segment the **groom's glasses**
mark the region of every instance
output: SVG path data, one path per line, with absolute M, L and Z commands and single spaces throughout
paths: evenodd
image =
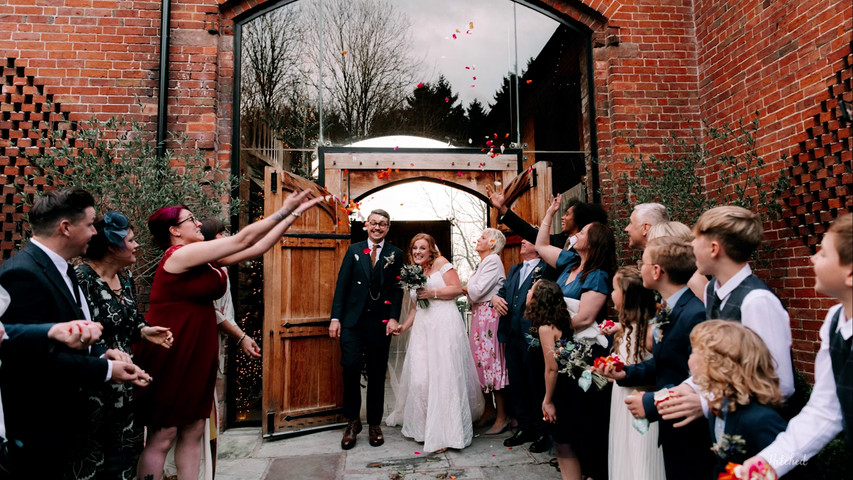
M 389 224 L 385 222 L 377 222 L 372 221 L 368 222 L 368 225 L 372 227 L 379 227 L 383 229 L 388 228 Z

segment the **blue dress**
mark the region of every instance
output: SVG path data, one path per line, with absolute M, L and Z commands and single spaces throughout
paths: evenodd
M 578 274 L 573 281 L 567 283 L 569 277 L 571 273 L 571 268 L 580 262 L 580 258 L 576 252 L 565 250 L 560 252 L 556 265 L 556 269 L 561 272 L 558 278 L 557 283 L 563 291 L 563 296 L 579 300 L 583 292 L 588 291 L 595 291 L 608 296 L 611 292 L 611 284 L 609 275 L 602 270 L 594 270 L 588 273 L 584 279 L 581 279 L 582 274 Z

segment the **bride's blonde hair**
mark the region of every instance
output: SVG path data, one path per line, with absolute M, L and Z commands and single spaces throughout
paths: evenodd
M 407 254 L 408 263 L 415 264 L 412 254 L 412 250 L 415 243 L 419 240 L 424 240 L 427 242 L 431 257 L 424 267 L 422 267 L 425 271 L 432 267 L 433 262 L 441 255 L 434 238 L 430 235 L 425 233 L 419 233 L 414 236 L 410 242 Z

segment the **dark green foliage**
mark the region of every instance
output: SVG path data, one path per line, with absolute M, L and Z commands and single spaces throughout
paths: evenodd
M 171 135 L 179 155 L 168 149 L 164 158 L 157 158 L 155 140 L 136 121 L 114 118 L 104 121 L 93 118 L 75 125 L 69 124 L 63 130 L 61 123 L 41 131 L 45 145 L 44 153 L 30 158 L 35 173 L 26 176 L 26 184 L 31 186 L 42 181 L 49 186 L 78 186 L 91 192 L 96 201 L 96 213 L 102 214 L 109 210 L 120 210 L 130 219 L 137 239 L 141 246 L 134 272 L 138 283 L 148 284 L 161 254 L 152 247 L 146 219 L 158 208 L 169 205 L 186 204 L 199 219 L 210 216 L 227 217 L 230 212 L 225 203 L 238 179 L 230 179 L 230 172 L 223 172 L 217 160 L 206 158 L 203 152 L 191 148 L 185 135 Z M 28 202 L 33 202 L 36 196 L 24 186 Z M 236 198 L 231 205 L 232 210 L 237 208 Z

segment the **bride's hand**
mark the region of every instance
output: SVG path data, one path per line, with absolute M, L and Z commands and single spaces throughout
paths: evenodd
M 420 288 L 416 291 L 417 295 L 417 299 L 434 299 L 436 294 L 434 289 L 430 289 Z

